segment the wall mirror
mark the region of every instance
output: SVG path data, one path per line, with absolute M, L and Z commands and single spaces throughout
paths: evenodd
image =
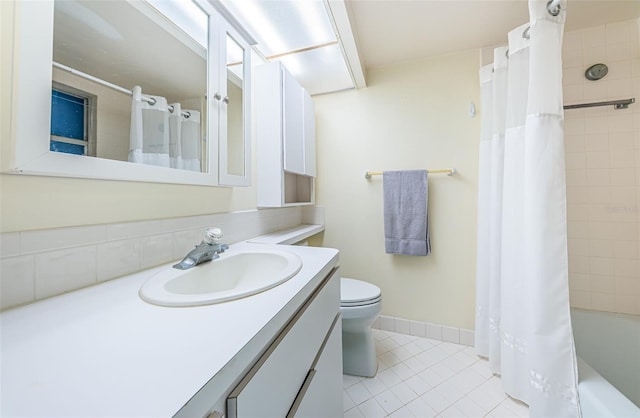
M 223 98 L 225 117 L 221 117 L 222 122 L 226 121 L 226 135 L 220 135 L 220 180 L 221 184 L 238 185 L 250 185 L 250 142 L 247 135 L 250 113 L 249 101 L 247 97 L 247 85 L 250 75 L 250 52 L 248 44 L 230 28 L 224 28 L 224 41 L 226 53 L 226 67 L 223 73 L 226 92 L 225 97 Z
M 242 112 L 246 109 L 247 89 L 246 47 L 240 58 L 240 72 L 233 82 L 234 90 L 220 80 L 227 70 L 224 60 L 226 46 L 222 27 L 235 27 L 216 3 L 203 0 L 187 0 L 179 2 L 156 0 L 142 1 L 50 0 L 22 3 L 15 34 L 17 71 L 20 75 L 14 82 L 17 106 L 15 114 L 16 130 L 13 158 L 2 168 L 4 172 L 89 178 L 210 185 L 227 184 L 221 181 L 220 160 L 227 162 L 234 175 L 247 177 L 248 116 Z M 227 134 L 243 136 L 243 145 L 228 148 L 235 155 L 244 155 L 244 162 L 222 153 L 218 140 Z M 241 122 L 239 126 L 226 116 Z M 240 39 L 247 34 L 240 29 Z
M 165 10 L 156 9 L 151 3 L 116 1 L 82 1 L 54 0 L 52 98 L 50 151 L 67 153 L 202 172 L 207 170 L 205 137 L 207 122 L 206 117 L 208 16 L 194 2 L 184 1 L 179 8 L 170 2 L 157 3 Z

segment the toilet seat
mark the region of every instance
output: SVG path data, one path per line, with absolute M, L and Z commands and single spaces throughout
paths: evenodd
M 347 278 L 341 278 L 341 307 L 352 307 L 365 306 L 375 304 L 381 302 L 381 291 L 377 286 L 363 281 Z

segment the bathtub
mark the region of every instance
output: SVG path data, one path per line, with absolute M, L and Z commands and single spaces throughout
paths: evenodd
M 572 309 L 571 315 L 578 361 L 579 377 L 579 392 L 583 418 L 608 417 L 640 417 L 640 316 L 618 314 L 576 309 Z

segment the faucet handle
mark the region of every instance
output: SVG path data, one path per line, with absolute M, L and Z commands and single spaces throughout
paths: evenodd
M 223 233 L 221 229 L 217 228 L 207 228 L 205 231 L 205 235 L 204 240 L 206 243 L 211 245 L 214 244 L 218 243 L 222 238 L 224 234 Z

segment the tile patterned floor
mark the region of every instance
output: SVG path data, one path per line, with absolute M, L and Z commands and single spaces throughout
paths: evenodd
M 379 365 L 378 374 L 373 378 L 362 378 L 344 375 L 344 417 L 384 418 L 479 417 L 499 418 L 528 417 L 528 409 L 526 405 L 507 396 L 502 390 L 499 377 L 489 371 L 487 361 L 476 356 L 473 348 L 451 343 L 375 329 L 374 334 Z

